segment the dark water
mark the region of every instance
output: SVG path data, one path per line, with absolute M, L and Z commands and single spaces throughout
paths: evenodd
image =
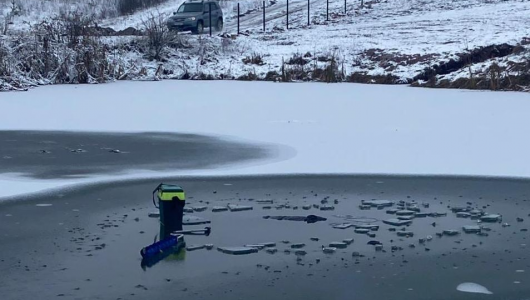
M 150 268 L 141 269 L 139 250 L 156 239 L 160 229 L 157 219 L 147 217 L 148 212 L 155 210 L 150 202 L 150 193 L 159 182 L 147 180 L 85 188 L 56 195 L 36 197 L 28 201 L 7 203 L 0 206 L 0 268 L 2 275 L 0 290 L 3 299 L 134 299 L 472 299 L 528 299 L 530 294 L 530 255 L 528 249 L 528 233 L 520 230 L 530 228 L 529 205 L 530 185 L 528 181 L 460 178 L 367 177 L 345 176 L 266 177 L 191 179 L 177 182 L 189 192 L 188 206 L 207 205 L 209 210 L 192 214 L 211 219 L 212 236 L 187 236 L 187 245 L 210 243 L 216 246 L 240 246 L 253 243 L 276 242 L 279 252 L 272 255 L 263 251 L 245 256 L 231 256 L 215 251 L 199 250 L 172 256 Z M 391 217 L 382 210 L 360 210 L 358 206 L 363 199 L 414 200 L 431 204 L 425 211 L 449 212 L 447 217 L 416 219 L 409 228 L 416 234 L 413 238 L 400 238 L 379 221 Z M 475 224 L 474 220 L 455 218 L 447 206 L 467 205 L 467 202 L 488 212 L 503 214 L 503 221 L 512 225 L 504 228 L 501 223 L 487 224 L 492 229 L 487 237 L 462 234 L 455 237 L 436 237 L 435 233 L 447 229 L 461 230 L 461 226 Z M 353 228 L 342 230 L 332 228 L 330 223 L 345 221 L 336 215 L 376 218 L 381 227 L 374 238 L 354 233 Z M 302 216 L 308 214 L 323 216 L 328 221 L 313 223 L 262 219 L 266 215 L 283 215 Z M 468 294 L 456 291 L 457 284 L 474 281 L 487 287 L 493 295 Z M 356 239 L 349 247 L 328 255 L 322 253 L 321 246 L 346 238 Z M 253 211 L 211 213 L 212 205 L 251 204 Z M 298 262 L 295 255 L 282 253 L 290 247 L 283 240 L 306 244 L 307 255 Z M 276 204 L 287 203 L 298 208 L 264 210 L 257 199 L 273 199 Z M 319 204 L 327 196 L 335 211 L 302 210 L 301 205 Z M 367 242 L 374 239 L 382 241 L 386 252 L 377 252 Z M 435 238 L 424 245 L 418 244 L 418 239 L 430 235 Z M 391 245 L 403 247 L 402 251 L 390 252 Z M 359 251 L 364 257 L 352 258 L 353 251 Z M 320 237 L 320 242 L 311 241 L 310 237 Z M 413 249 L 407 246 L 412 243 L 417 246 Z
M 16 172 L 32 177 L 44 179 L 86 175 L 116 173 L 132 169 L 159 171 L 176 171 L 184 169 L 194 169 L 209 168 L 225 164 L 244 162 L 271 157 L 278 147 L 269 145 L 248 144 L 230 141 L 208 136 L 185 134 L 159 133 L 117 133 L 38 131 L 0 131 L 0 173 Z M 119 149 L 119 153 L 110 152 Z

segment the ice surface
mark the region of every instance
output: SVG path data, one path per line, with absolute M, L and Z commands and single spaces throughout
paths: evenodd
M 130 179 L 181 175 L 208 176 L 308 173 L 422 174 L 509 176 L 530 177 L 530 161 L 525 160 L 528 142 L 520 137 L 526 135 L 525 128 L 530 128 L 530 120 L 525 113 L 530 110 L 529 94 L 504 92 L 500 98 L 499 93 L 450 90 L 417 89 L 400 86 L 385 86 L 346 84 L 283 84 L 256 82 L 225 82 L 165 81 L 161 82 L 120 82 L 104 85 L 80 85 L 48 86 L 22 93 L 0 93 L 0 130 L 14 130 L 21 129 L 136 132 L 156 131 L 207 134 L 237 139 L 283 145 L 288 148 L 278 148 L 278 156 L 268 161 L 238 165 L 224 166 L 216 169 L 169 171 L 165 173 L 135 170 L 119 175 L 105 175 L 67 180 L 34 180 L 10 174 L 0 175 L 0 196 L 13 195 L 72 185 Z M 167 95 L 179 90 L 179 101 L 166 102 Z M 186 106 L 186 114 L 181 115 L 177 125 L 174 121 L 174 111 L 178 111 Z M 31 119 L 20 119 L 18 114 L 21 110 L 33 115 Z M 309 120 L 311 123 L 275 122 L 275 120 Z M 255 90 L 252 99 L 236 91 Z M 216 94 L 215 102 L 200 94 Z M 346 145 L 341 147 L 315 147 L 314 145 Z M 497 157 L 513 157 L 506 161 L 491 159 Z M 147 116 L 157 115 L 156 122 Z M 117 117 L 115 111 L 124 111 Z M 256 109 L 264 113 L 255 115 Z
M 467 282 L 458 285 L 457 288 L 458 291 L 471 293 L 488 294 L 494 294 L 485 287 L 476 283 Z
M 239 255 L 249 254 L 258 252 L 258 250 L 257 248 L 247 247 L 218 247 L 217 249 L 221 252 L 226 254 Z
M 234 204 L 230 204 L 229 203 L 228 208 L 231 212 L 235 212 L 251 210 L 253 209 L 252 206 L 240 205 Z
M 200 217 L 188 215 L 184 215 L 183 220 L 183 225 L 193 225 L 208 224 L 212 222 L 208 220 Z

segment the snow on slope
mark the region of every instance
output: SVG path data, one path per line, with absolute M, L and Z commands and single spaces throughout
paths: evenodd
M 526 118 L 530 107 L 530 95 L 525 93 L 503 92 L 477 92 L 453 90 L 441 90 L 375 85 L 302 83 L 296 84 L 214 81 L 164 81 L 160 82 L 121 82 L 107 85 L 57 86 L 44 87 L 24 93 L 0 93 L 0 130 L 20 129 L 35 130 L 119 131 L 129 132 L 158 131 L 206 134 L 285 145 L 296 150 L 296 156 L 280 152 L 278 159 L 249 165 L 240 165 L 200 171 L 181 170 L 178 175 L 234 175 L 312 173 L 438 174 L 530 177 L 530 162 L 526 159 L 530 146 L 526 138 L 530 132 L 530 119 Z M 121 176 L 106 176 L 68 181 L 36 181 L 4 174 L 0 179 L 0 193 L 10 193 L 5 188 L 15 183 L 37 190 L 70 184 L 116 179 Z M 159 176 L 165 173 L 147 173 L 137 171 L 121 177 L 126 178 Z M 22 110 L 27 118 L 19 118 Z

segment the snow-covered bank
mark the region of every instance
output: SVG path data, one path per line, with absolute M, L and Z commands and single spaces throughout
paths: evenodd
M 530 95 L 524 93 L 504 92 L 480 92 L 410 88 L 401 86 L 358 85 L 306 83 L 292 84 L 253 82 L 230 82 L 165 81 L 161 82 L 122 82 L 106 85 L 69 85 L 44 87 L 24 93 L 0 93 L 0 130 L 32 130 L 115 131 L 131 132 L 158 131 L 230 136 L 243 139 L 285 145 L 293 148 L 297 154 L 288 160 L 284 155 L 276 161 L 250 166 L 234 166 L 213 170 L 181 172 L 174 175 L 240 175 L 306 173 L 421 174 L 472 175 L 530 177 L 530 162 L 526 159 L 530 148 L 526 138 L 530 130 L 530 119 L 526 118 L 530 107 Z M 9 179 L 3 175 L 2 186 L 9 185 Z

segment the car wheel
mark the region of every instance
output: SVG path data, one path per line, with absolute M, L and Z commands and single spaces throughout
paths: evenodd
M 218 31 L 222 31 L 223 27 L 223 19 L 221 18 L 219 18 L 217 23 L 216 30 Z
M 200 20 L 197 24 L 197 26 L 195 32 L 195 33 L 200 34 L 204 33 L 203 32 L 204 26 L 203 28 L 203 24 Z

